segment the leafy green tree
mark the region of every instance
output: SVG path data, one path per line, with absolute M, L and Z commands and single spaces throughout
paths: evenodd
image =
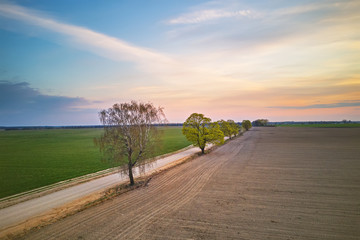
M 230 139 L 238 134 L 240 129 L 238 124 L 237 124 L 232 120 L 223 121 L 225 120 L 221 120 L 217 122 L 220 126 L 221 131 L 225 134 L 223 135 L 230 138 Z
M 217 122 L 219 124 L 220 128 L 220 129 L 223 133 L 225 137 L 229 137 L 231 140 L 232 134 L 232 130 L 229 122 L 224 120 L 221 120 Z
M 231 139 L 232 135 L 237 136 L 239 133 L 240 129 L 239 125 L 232 120 L 227 120 L 228 124 L 229 122 L 230 128 L 230 137 Z
M 242 122 L 242 126 L 247 132 L 252 126 L 252 125 L 250 121 L 248 120 L 243 120 Z
M 120 169 L 128 174 L 130 182 L 130 185 L 134 185 L 134 179 L 132 170 L 134 166 L 144 166 L 147 162 L 147 157 L 159 142 L 158 139 L 157 128 L 153 125 L 157 123 L 162 123 L 166 120 L 162 108 L 157 108 L 150 103 L 140 103 L 133 101 L 130 103 L 115 104 L 110 108 L 106 110 L 102 110 L 99 114 L 100 120 L 104 126 L 104 134 L 98 138 L 94 139 L 96 145 L 100 147 L 100 151 L 104 153 L 104 158 L 119 165 Z
M 204 154 L 206 145 L 209 143 L 220 144 L 224 143 L 224 133 L 220 130 L 220 126 L 217 122 L 213 123 L 210 118 L 205 117 L 203 114 L 193 113 L 186 120 L 183 125 L 182 131 L 188 141 L 192 142 L 194 146 L 198 146 L 201 150 L 202 154 Z

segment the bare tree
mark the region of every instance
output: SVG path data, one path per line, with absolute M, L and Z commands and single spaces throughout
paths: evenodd
M 113 104 L 113 107 L 106 110 L 102 110 L 99 114 L 100 120 L 104 127 L 104 134 L 95 140 L 95 144 L 99 146 L 100 151 L 104 153 L 104 157 L 108 160 L 113 161 L 119 164 L 121 170 L 128 173 L 130 185 L 134 185 L 133 168 L 135 166 L 142 166 L 147 163 L 146 158 L 154 148 L 154 144 L 156 144 L 158 135 L 154 124 L 160 123 L 164 123 L 166 120 L 162 107 L 156 107 L 151 103 L 139 103 L 135 101 L 128 103 Z

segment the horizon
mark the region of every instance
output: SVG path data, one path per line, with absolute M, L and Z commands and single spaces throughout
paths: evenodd
M 9 128 L 90 128 L 95 128 L 93 127 L 100 128 L 105 126 L 101 124 L 93 124 L 91 125 L 0 125 L 0 129 Z M 345 118 L 344 120 L 338 121 L 330 120 L 308 121 L 295 121 L 291 120 L 285 121 L 269 121 L 268 124 L 299 124 L 306 124 L 327 123 L 344 123 Z M 178 126 L 183 125 L 183 122 L 170 122 L 172 123 L 154 124 L 153 125 L 167 126 L 167 125 L 171 126 L 174 125 Z M 360 121 L 358 121 L 346 120 L 346 123 L 360 123 Z M 235 123 L 240 123 L 243 121 L 235 121 Z M 250 120 L 253 124 L 253 122 L 258 119 L 253 119 L 255 120 Z
M 305 1 L 203 1 L 178 0 L 170 1 L 92 1 L 0 0 L 0 53 L 0 126 L 68 126 L 99 125 L 98 112 L 117 103 L 135 101 L 149 102 L 162 107 L 169 122 L 182 123 L 193 112 L 202 113 L 213 120 L 232 119 L 238 122 L 247 119 L 267 118 L 270 122 L 307 121 L 360 121 L 360 14 L 360 2 L 355 0 L 336 1 L 332 0 Z

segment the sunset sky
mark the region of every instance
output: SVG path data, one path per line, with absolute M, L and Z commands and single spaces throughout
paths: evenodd
M 271 121 L 354 120 L 360 120 L 360 1 L 334 1 L 330 0 L 318 1 L 255 1 L 137 0 L 128 1 L 48 0 L 0 1 L 0 126 L 25 125 L 75 125 L 100 124 L 97 113 L 102 109 L 110 107 L 115 103 L 133 100 L 152 103 L 163 107 L 169 122 L 183 122 L 193 112 L 203 113 L 214 120 L 227 119 L 236 120 L 266 118 Z

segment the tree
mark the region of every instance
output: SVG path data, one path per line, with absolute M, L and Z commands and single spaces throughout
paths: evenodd
M 266 126 L 268 123 L 268 119 L 259 119 L 255 120 L 252 124 L 254 126 Z
M 232 137 L 237 135 L 239 131 L 239 126 L 233 120 L 229 120 L 225 121 L 223 120 L 221 120 L 217 122 L 220 126 L 220 130 L 224 133 L 224 136 L 229 137 L 231 139 Z
M 229 122 L 230 128 L 230 132 L 231 130 L 230 137 L 230 139 L 232 135 L 236 136 L 239 133 L 240 129 L 239 125 L 232 120 L 227 120 L 228 124 Z
M 183 125 L 182 131 L 188 141 L 192 142 L 194 146 L 198 146 L 201 150 L 202 154 L 204 154 L 206 145 L 209 143 L 220 144 L 224 143 L 224 135 L 220 128 L 219 124 L 216 122 L 211 122 L 211 119 L 204 116 L 203 114 L 193 113 L 186 120 Z
M 243 120 L 242 122 L 242 126 L 247 132 L 252 126 L 252 125 L 250 121 L 248 120 Z
M 218 123 L 220 127 L 220 129 L 223 133 L 225 137 L 229 137 L 231 140 L 232 133 L 230 123 L 224 120 L 220 120 L 219 122 L 218 120 Z
M 105 159 L 119 164 L 121 170 L 128 173 L 130 185 L 134 185 L 133 168 L 135 166 L 142 166 L 147 163 L 146 158 L 154 147 L 157 141 L 158 136 L 155 125 L 153 124 L 165 122 L 166 118 L 161 107 L 156 108 L 152 103 L 139 103 L 135 101 L 131 101 L 130 103 L 125 103 L 115 104 L 110 108 L 106 110 L 102 110 L 99 114 L 100 120 L 104 127 L 104 133 L 99 138 L 95 139 L 95 144 L 99 146 L 100 150 L 104 155 Z

